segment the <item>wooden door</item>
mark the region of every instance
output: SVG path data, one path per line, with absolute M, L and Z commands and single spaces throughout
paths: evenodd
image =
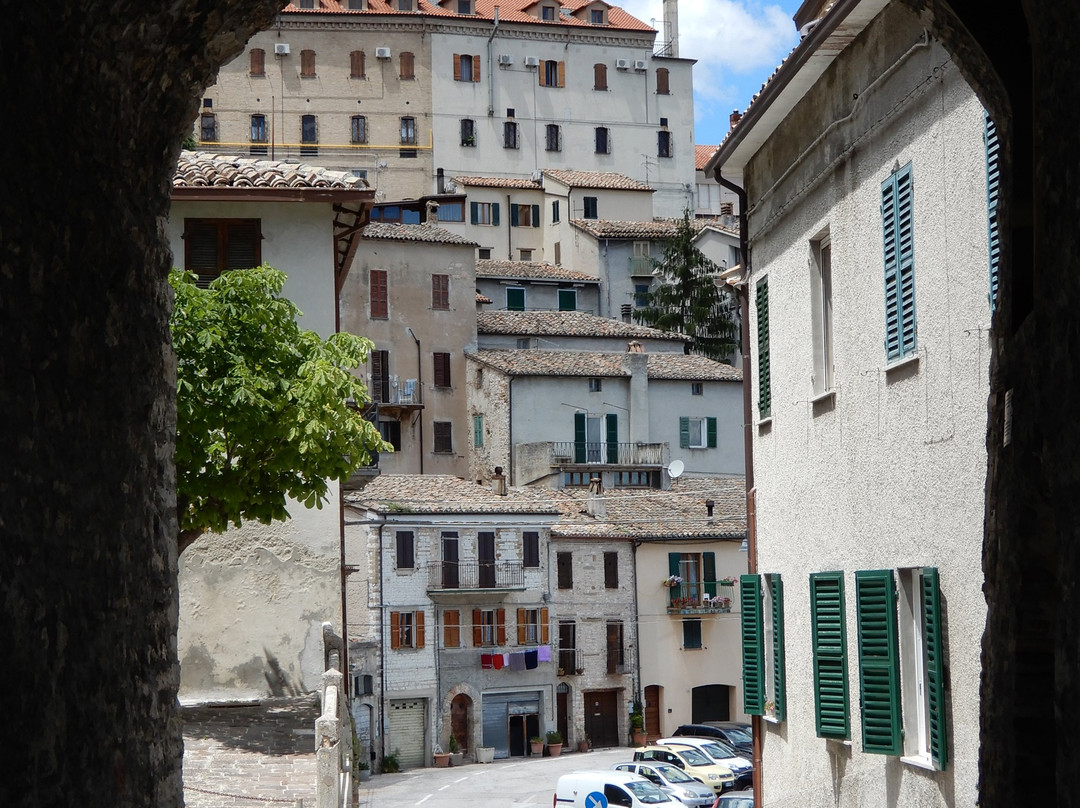
M 648 738 L 661 737 L 662 733 L 660 721 L 660 685 L 648 685 L 644 691 L 644 727 Z
M 592 741 L 592 745 L 597 748 L 619 746 L 620 742 L 618 722 L 618 704 L 617 691 L 590 691 L 584 694 L 586 733 Z
M 442 540 L 442 583 L 444 589 L 457 589 L 459 585 L 459 555 L 458 538 L 454 537 L 444 536 Z

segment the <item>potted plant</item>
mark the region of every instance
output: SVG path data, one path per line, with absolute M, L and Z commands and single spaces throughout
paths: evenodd
M 558 730 L 551 730 L 546 733 L 546 739 L 549 753 L 551 757 L 557 757 L 561 754 L 563 743 L 563 738 L 561 734 Z
M 534 736 L 529 739 L 531 755 L 536 756 L 543 756 L 544 739 L 539 736 Z
M 449 766 L 450 756 L 450 752 L 443 752 L 443 751 L 440 745 L 436 744 L 433 751 L 434 765 L 438 768 L 444 768 Z
M 370 780 L 371 774 L 370 767 L 367 761 L 358 761 L 357 766 L 358 778 L 359 782 L 365 782 Z
M 383 774 L 398 773 L 400 770 L 400 764 L 398 758 L 399 750 L 395 748 L 392 753 L 387 754 L 383 756 L 381 771 Z
M 578 752 L 589 752 L 589 739 L 586 734 L 582 734 L 579 736 L 578 747 Z
M 459 744 L 455 735 L 451 733 L 448 742 L 448 750 L 450 754 L 450 762 L 451 766 L 460 766 L 463 761 L 463 754 L 460 750 Z
M 679 586 L 683 580 L 681 576 L 673 574 L 662 580 L 662 586 L 667 587 L 672 587 Z
M 641 746 L 645 744 L 646 737 L 644 729 L 644 718 L 640 702 L 634 702 L 634 710 L 630 716 L 630 724 L 632 741 L 635 746 Z
M 494 756 L 494 747 L 490 746 L 481 746 L 476 748 L 476 763 L 489 764 L 493 762 Z

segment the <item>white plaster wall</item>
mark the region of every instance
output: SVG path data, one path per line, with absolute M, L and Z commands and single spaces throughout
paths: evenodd
M 530 280 L 501 280 L 489 278 L 477 279 L 476 288 L 478 292 L 489 297 L 493 302 L 486 310 L 502 310 L 506 308 L 506 288 L 511 287 L 526 288 L 526 310 L 555 311 L 559 310 L 559 288 L 573 288 L 577 291 L 576 310 L 597 315 L 599 311 L 599 284 L 592 282 L 587 284 L 564 281 L 552 281 L 537 283 Z M 510 347 L 516 347 L 513 338 Z
M 808 175 L 828 159 L 819 150 L 750 220 L 755 282 L 769 276 L 773 418 L 754 430 L 759 570 L 784 575 L 788 719 L 764 733 L 765 806 L 970 805 L 976 804 L 980 639 L 985 619 L 981 563 L 989 327 L 986 195 L 982 109 L 941 46 L 914 49 L 890 78 L 864 99 L 867 110 L 850 124 L 860 136 L 858 148 L 815 185 Z M 946 618 L 950 763 L 946 772 L 936 774 L 861 750 L 854 574 L 855 570 L 937 566 Z M 902 369 L 887 369 L 885 353 L 880 185 L 894 167 L 913 161 L 915 265 L 919 358 Z M 815 738 L 808 573 L 843 569 L 845 580 L 852 743 L 848 745 Z M 831 233 L 836 391 L 834 404 L 812 405 L 809 241 L 827 227 Z M 847 99 L 881 71 L 868 66 L 874 59 L 889 62 L 918 39 L 922 29 L 908 13 L 888 8 L 849 52 L 835 87 L 836 99 Z M 783 140 L 781 130 L 775 147 L 761 151 L 749 168 L 750 208 L 805 143 Z M 829 107 L 821 97 L 810 96 L 789 120 L 791 126 L 817 132 L 814 110 Z M 786 205 L 783 218 L 771 215 Z
M 743 475 L 745 466 L 742 420 L 742 387 L 740 382 L 703 381 L 703 394 L 699 396 L 692 395 L 692 382 L 688 380 L 662 380 L 654 379 L 649 381 L 649 437 L 652 442 L 668 442 L 671 460 L 683 460 L 687 474 Z M 680 448 L 679 418 L 684 416 L 698 418 L 717 417 L 717 448 Z
M 513 384 L 512 410 L 510 414 L 513 443 L 530 443 L 540 441 L 561 441 L 572 442 L 574 438 L 574 416 L 576 412 L 587 412 L 591 415 L 612 413 L 618 415 L 619 441 L 629 441 L 629 378 L 603 378 L 601 392 L 589 392 L 589 377 L 517 377 Z

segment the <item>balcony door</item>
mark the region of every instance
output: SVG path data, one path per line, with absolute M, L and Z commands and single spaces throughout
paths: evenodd
M 616 463 L 618 459 L 618 416 L 612 413 L 604 415 L 583 413 L 575 413 L 574 434 L 574 463 Z
M 496 584 L 495 553 L 495 532 L 479 532 L 478 537 L 479 588 L 495 588 Z
M 459 540 L 456 533 L 444 533 L 442 539 L 442 577 L 443 589 L 456 589 L 460 587 L 459 566 Z

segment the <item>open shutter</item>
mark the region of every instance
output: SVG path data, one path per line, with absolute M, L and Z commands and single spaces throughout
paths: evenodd
M 769 333 L 768 278 L 760 280 L 756 288 L 756 306 L 758 346 L 758 403 L 759 417 L 764 418 L 771 415 L 771 377 Z
M 461 55 L 456 53 L 453 56 L 453 77 L 454 81 L 461 81 Z
M 511 221 L 510 222 L 511 226 L 515 227 L 519 226 L 520 220 L 520 206 L 516 204 L 510 204 Z
M 586 462 L 586 417 L 585 413 L 575 413 L 574 418 L 574 463 L 582 463 Z
M 557 79 L 557 86 L 561 88 L 565 86 L 565 70 L 566 66 L 564 61 L 558 62 Z
M 774 690 L 773 697 L 775 718 L 783 722 L 786 718 L 786 671 L 784 651 L 784 630 L 783 585 L 780 574 L 773 574 L 768 577 L 768 584 L 770 588 L 772 629 L 773 673 Z
M 717 593 L 716 576 L 715 553 L 710 551 L 702 553 L 703 563 L 703 580 L 705 593 L 711 597 L 715 597 Z
M 902 754 L 901 727 L 902 723 L 899 687 L 899 661 L 895 583 L 891 570 L 856 571 L 856 589 L 863 748 L 865 752 L 892 755 Z
M 390 614 L 390 645 L 391 649 L 398 649 L 400 646 L 400 613 L 391 611 Z
M 618 415 L 613 413 L 607 413 L 606 418 L 607 458 L 607 463 L 618 463 L 618 441 L 619 437 L 618 428 Z
M 473 82 L 479 82 L 481 79 L 481 60 L 479 55 L 472 55 L 473 67 L 472 74 L 473 78 Z
M 679 442 L 680 448 L 689 448 L 689 417 L 684 416 L 679 418 Z
M 706 432 L 707 442 L 706 444 L 708 448 L 717 448 L 717 418 L 713 417 L 708 417 L 706 420 Z
M 506 645 L 506 633 L 505 610 L 503 607 L 496 610 L 497 645 L 502 646 Z
M 886 332 L 886 353 L 889 360 L 899 359 L 914 352 L 916 347 L 915 296 L 914 288 L 912 171 L 910 163 L 882 183 L 882 203 L 881 207 L 884 247 Z
M 925 647 L 928 710 L 929 714 L 929 750 L 936 769 L 945 770 L 948 761 L 947 725 L 944 692 L 944 661 L 938 569 L 925 567 L 922 571 L 923 632 Z
M 532 205 L 532 216 L 531 221 L 534 228 L 540 228 L 540 207 L 537 203 L 537 205 Z
M 847 669 L 845 613 L 843 573 L 839 572 L 814 573 L 810 577 L 810 594 L 816 729 L 818 737 L 846 739 L 850 736 L 848 676 Z
M 414 614 L 414 620 L 415 632 L 414 630 L 415 643 L 414 647 L 419 649 L 424 648 L 425 642 L 425 613 L 422 611 L 416 611 Z
M 477 609 L 472 609 L 473 635 L 473 643 L 474 647 L 479 647 L 483 645 L 482 615 L 481 610 Z
M 540 644 L 548 644 L 550 640 L 549 621 L 549 609 L 545 607 L 540 609 L 540 625 L 539 629 L 540 639 Z
M 669 568 L 669 575 L 680 576 L 681 562 L 681 553 L 673 552 L 668 552 Z M 679 587 L 670 587 L 671 598 L 678 597 L 680 589 Z
M 476 225 L 479 221 L 479 203 L 475 201 L 470 201 L 470 223 Z
M 500 223 L 500 203 L 491 203 L 491 222 L 492 226 L 498 226 Z
M 517 645 L 523 645 L 526 643 L 526 610 L 523 608 L 518 608 L 516 611 L 517 629 Z
M 1000 245 L 997 212 L 1000 194 L 1000 173 L 999 146 L 996 125 L 987 112 L 985 119 L 985 129 L 984 136 L 986 148 L 987 180 L 988 230 L 990 284 L 989 295 L 991 311 L 996 309 L 998 286 L 998 271 L 1000 255 Z
M 758 575 L 741 575 L 740 580 L 741 618 L 741 634 L 743 665 L 743 682 L 744 712 L 753 715 L 760 715 L 764 713 L 765 690 L 765 677 L 761 593 L 760 579 Z

